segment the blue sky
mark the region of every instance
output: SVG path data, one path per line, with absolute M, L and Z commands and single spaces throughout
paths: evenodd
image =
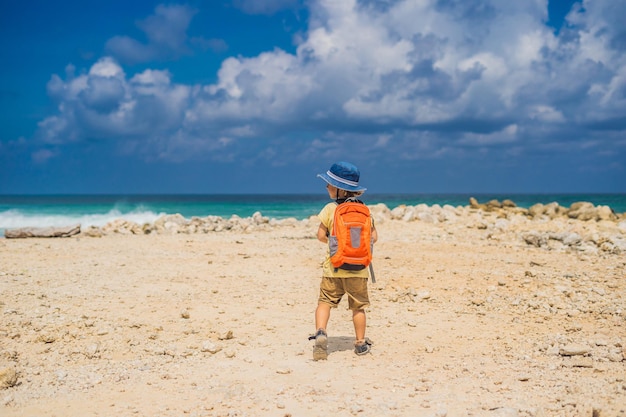
M 363 183 L 371 192 L 442 193 L 626 192 L 626 37 L 624 0 L 547 1 L 461 0 L 224 0 L 187 2 L 32 0 L 0 3 L 0 194 L 81 193 L 323 193 L 323 183 L 315 176 L 339 159 L 359 165 Z

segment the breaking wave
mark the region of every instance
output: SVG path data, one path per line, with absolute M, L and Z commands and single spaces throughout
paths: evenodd
M 166 213 L 156 213 L 152 211 L 138 210 L 124 213 L 117 209 L 113 209 L 105 213 L 81 214 L 41 214 L 27 213 L 17 209 L 11 209 L 6 211 L 0 212 L 0 230 L 27 227 L 60 227 L 79 224 L 84 228 L 90 226 L 94 226 L 101 227 L 114 220 L 118 219 L 122 219 L 141 224 L 153 222 Z

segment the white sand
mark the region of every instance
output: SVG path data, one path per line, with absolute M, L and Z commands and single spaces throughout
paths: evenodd
M 375 264 L 378 282 L 370 287 L 372 305 L 368 312 L 368 335 L 374 342 L 372 353 L 361 358 L 352 353 L 353 331 L 346 300 L 331 316 L 328 361 L 313 362 L 308 337 L 313 331 L 323 245 L 313 238 L 317 226 L 314 221 L 249 233 L 231 231 L 184 235 L 111 235 L 95 238 L 0 240 L 0 372 L 17 372 L 17 384 L 0 390 L 0 416 L 590 416 L 626 416 L 626 324 L 626 258 L 623 253 L 581 251 L 564 246 L 536 247 L 526 244 L 520 235 L 529 228 L 548 231 L 550 222 L 508 227 L 506 231 L 476 225 L 474 220 L 467 220 L 434 224 L 389 220 L 380 222 Z M 602 226 L 619 235 L 622 229 L 588 223 L 582 226 L 570 222 L 566 227 L 602 235 Z M 582 349 L 582 354 L 567 356 L 567 349 Z

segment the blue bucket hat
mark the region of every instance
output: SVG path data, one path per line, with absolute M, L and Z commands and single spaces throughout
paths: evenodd
M 359 186 L 360 172 L 356 166 L 347 162 L 338 162 L 333 164 L 329 170 L 325 173 L 316 175 L 329 184 L 339 189 L 355 192 L 364 192 L 366 188 Z

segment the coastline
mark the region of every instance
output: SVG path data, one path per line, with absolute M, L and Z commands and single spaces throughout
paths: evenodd
M 0 230 L 23 227 L 58 227 L 79 223 L 85 228 L 91 225 L 101 227 L 107 223 L 121 218 L 141 224 L 151 222 L 164 215 L 179 214 L 188 219 L 194 217 L 217 216 L 228 218 L 234 215 L 245 218 L 250 217 L 256 212 L 261 212 L 264 216 L 280 220 L 295 217 L 300 221 L 318 213 L 319 208 L 326 204 L 328 196 L 319 194 L 249 195 L 227 195 L 32 195 L 0 196 Z M 366 193 L 362 200 L 368 205 L 383 203 L 392 210 L 400 205 L 413 206 L 425 204 L 429 206 L 467 206 L 473 197 L 483 202 L 513 200 L 518 207 L 527 208 L 539 203 L 546 205 L 555 203 L 566 208 L 577 202 L 587 201 L 597 206 L 608 206 L 617 213 L 626 212 L 626 194 L 441 194 L 386 194 Z
M 190 226 L 186 232 L 219 230 L 232 227 L 231 222 L 258 223 L 261 217 L 264 223 L 278 224 L 282 221 L 306 220 L 317 213 L 317 209 L 328 201 L 320 196 L 263 196 L 264 200 L 259 202 L 259 196 L 235 196 L 135 196 L 136 201 L 120 201 L 118 196 L 23 196 L 10 199 L 6 196 L 0 202 L 0 237 L 4 236 L 4 230 L 23 229 L 80 227 L 98 234 L 97 229 L 103 231 L 127 228 L 125 232 L 149 234 L 156 229 L 162 228 L 162 224 L 173 221 L 180 226 Z M 607 205 L 597 205 L 588 201 L 575 201 L 565 207 L 554 201 L 546 204 L 524 200 L 525 205 L 520 205 L 509 199 L 489 199 L 480 204 L 475 197 L 468 197 L 469 204 L 450 204 L 446 202 L 459 202 L 458 196 L 451 201 L 449 197 L 411 197 L 392 195 L 385 197 L 378 195 L 365 203 L 377 208 L 379 212 L 392 217 L 399 211 L 418 212 L 433 211 L 440 221 L 446 221 L 447 215 L 439 216 L 442 209 L 449 215 L 466 215 L 468 209 L 505 210 L 501 215 L 505 217 L 515 213 L 531 218 L 540 217 L 544 214 L 550 218 L 558 216 L 584 220 L 618 220 L 626 218 L 626 211 L 620 213 Z M 612 201 L 611 197 L 626 207 L 626 195 L 603 195 L 604 200 Z M 406 201 L 430 201 L 434 198 L 438 203 L 417 203 L 413 206 Z M 222 223 L 215 227 L 203 225 L 203 218 L 209 223 Z M 566 200 L 576 200 L 575 195 L 568 195 Z M 419 220 L 421 218 L 408 216 L 407 220 Z M 173 199 L 167 206 L 162 199 Z M 392 201 L 396 203 L 384 203 L 379 200 Z M 151 200 L 154 206 L 149 206 Z
M 148 233 L 122 220 L 94 237 L 84 231 L 70 238 L 1 239 L 0 291 L 3 320 L 0 329 L 0 414 L 7 416 L 63 414 L 90 416 L 178 415 L 217 416 L 335 415 L 345 417 L 370 414 L 423 416 L 474 415 L 531 417 L 581 415 L 620 416 L 626 401 L 623 374 L 626 352 L 626 263 L 626 221 L 572 218 L 550 205 L 531 210 L 476 202 L 479 207 L 373 206 L 380 238 L 374 254 L 377 282 L 370 285 L 371 306 L 368 310 L 368 335 L 374 342 L 372 354 L 358 358 L 352 351 L 353 331 L 346 300 L 332 314 L 328 361 L 313 362 L 309 340 L 319 287 L 319 265 L 326 248 L 314 239 L 317 218 L 276 220 L 264 217 L 197 219 L 195 225 L 209 223 L 224 226 L 209 232 L 187 230 L 192 221 L 172 215 Z

